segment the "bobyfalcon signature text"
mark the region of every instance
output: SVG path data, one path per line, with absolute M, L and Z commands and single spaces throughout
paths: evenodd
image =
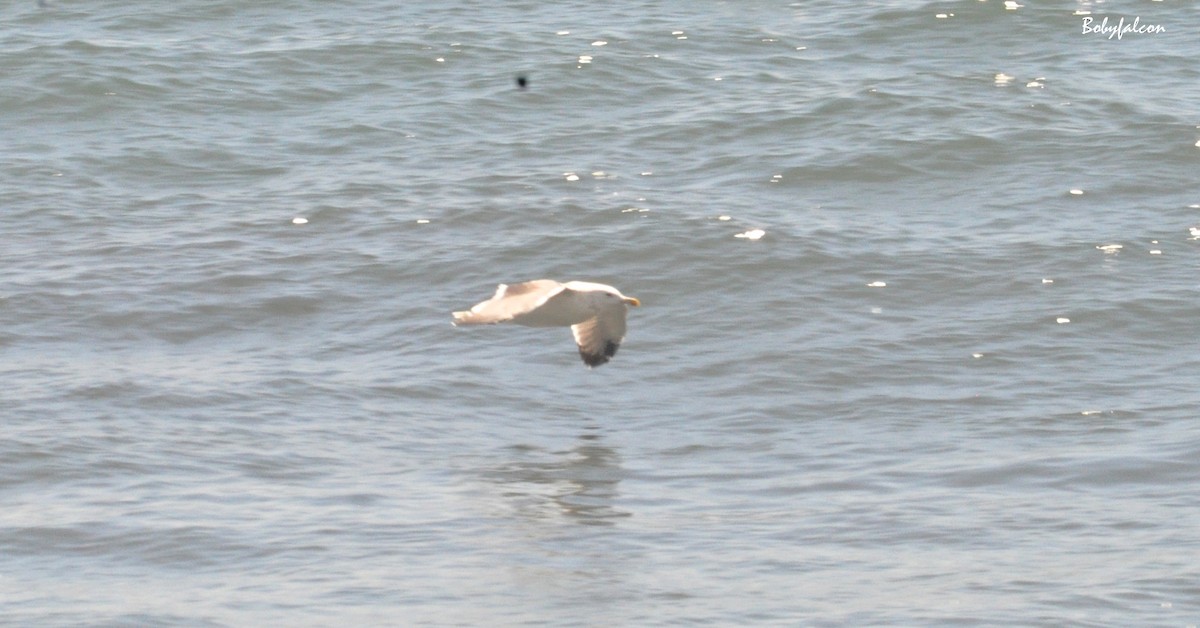
M 1124 17 L 1119 18 L 1119 22 L 1114 25 L 1110 24 L 1109 17 L 1105 16 L 1098 26 L 1093 26 L 1094 20 L 1091 16 L 1083 17 L 1082 28 L 1082 34 L 1096 33 L 1107 36 L 1111 41 L 1114 37 L 1119 40 L 1125 35 L 1132 34 L 1155 34 L 1167 32 L 1163 25 L 1140 24 L 1140 16 L 1134 18 L 1131 23 L 1127 23 Z

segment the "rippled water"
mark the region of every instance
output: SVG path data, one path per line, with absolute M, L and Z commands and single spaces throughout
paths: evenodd
M 1188 3 L 820 2 L 412 3 L 128 3 L 49 0 L 0 7 L 0 234 L 0 369 L 5 435 L 0 448 L 0 622 L 15 625 L 1046 625 L 1195 626 L 1200 620 L 1196 311 L 1200 301 L 1200 128 L 1195 6 Z M 497 283 L 543 277 L 603 281 L 641 299 L 620 354 L 606 367 L 585 369 L 565 329 L 452 328 L 449 313 L 489 296 Z M 1166 32 L 1109 38 L 1080 33 L 1087 14 L 1164 25 Z

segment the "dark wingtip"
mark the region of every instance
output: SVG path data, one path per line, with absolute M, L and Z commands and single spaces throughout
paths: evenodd
M 616 353 L 620 344 L 608 340 L 605 345 L 604 349 L 602 353 L 587 353 L 580 347 L 580 355 L 584 363 L 590 367 L 595 367 L 607 363 Z
M 604 364 L 608 362 L 609 358 L 599 354 L 586 354 L 581 351 L 580 355 L 584 363 L 589 367 L 596 367 Z

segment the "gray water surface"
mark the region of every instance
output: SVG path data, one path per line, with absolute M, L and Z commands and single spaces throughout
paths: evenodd
M 1180 2 L 889 2 L 331 3 L 129 2 L 48 0 L 0 7 L 0 236 L 0 623 L 11 625 L 333 626 L 338 625 L 996 625 L 1195 626 L 1200 620 L 1200 443 L 1197 324 L 1200 301 L 1200 72 L 1196 5 Z M 567 329 L 452 328 L 449 314 L 490 296 L 496 284 L 544 277 L 608 282 L 641 299 L 617 358 L 596 370 L 582 366 Z M 1165 32 L 1108 38 L 1080 32 L 1086 15 L 1164 25 Z

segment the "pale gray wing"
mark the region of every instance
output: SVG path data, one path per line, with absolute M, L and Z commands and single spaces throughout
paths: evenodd
M 500 284 L 494 296 L 490 299 L 477 304 L 468 311 L 453 312 L 454 325 L 491 324 L 509 321 L 538 307 L 563 290 L 565 286 L 553 280 L 535 280 L 512 285 Z
M 626 308 L 623 302 L 604 309 L 595 317 L 571 327 L 582 360 L 590 367 L 602 365 L 614 357 L 625 335 L 626 329 Z

